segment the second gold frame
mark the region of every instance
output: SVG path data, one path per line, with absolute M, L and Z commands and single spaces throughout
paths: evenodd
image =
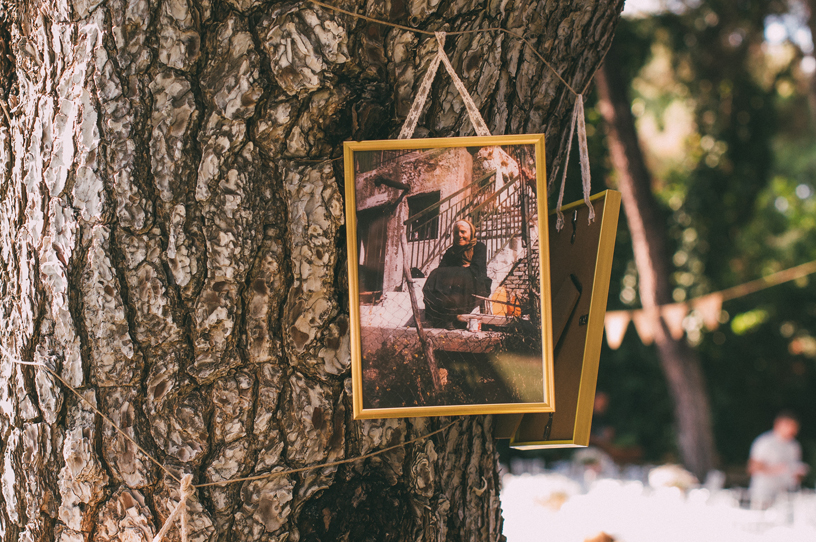
M 350 142 L 344 145 L 351 335 L 353 410 L 355 419 L 554 411 L 552 323 L 549 266 L 549 240 L 547 218 L 544 135 L 534 135 Z
M 496 424 L 511 435 L 510 447 L 521 449 L 537 449 L 583 447 L 589 444 L 606 309 L 621 197 L 619 192 L 608 190 L 592 197 L 590 202 L 595 209 L 596 221 L 588 224 L 588 209 L 582 200 L 562 208 L 569 222 L 562 231 L 557 233 L 551 230 L 551 274 L 555 296 L 554 302 L 555 368 L 554 374 L 559 402 L 559 410 L 551 414 L 530 414 L 500 417 Z M 563 288 L 574 281 L 578 283 L 582 291 L 570 297 L 570 288 Z M 554 225 L 555 217 L 551 215 L 550 222 Z

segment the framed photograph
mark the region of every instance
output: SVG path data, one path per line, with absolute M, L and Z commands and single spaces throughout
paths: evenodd
M 580 447 L 589 445 L 599 364 L 613 255 L 617 230 L 621 197 L 619 192 L 609 190 L 591 197 L 596 216 L 594 223 L 588 224 L 588 208 L 582 200 L 561 208 L 567 221 L 561 232 L 555 231 L 555 214 L 550 215 L 550 264 L 553 298 L 553 338 L 555 358 L 554 375 L 559 409 L 549 414 L 533 413 L 500 417 L 496 421 L 497 432 L 511 438 L 510 445 L 515 448 L 530 449 Z
M 553 356 L 549 263 L 549 241 L 547 217 L 543 134 L 505 136 L 352 142 L 344 144 L 354 418 L 376 418 L 554 411 Z

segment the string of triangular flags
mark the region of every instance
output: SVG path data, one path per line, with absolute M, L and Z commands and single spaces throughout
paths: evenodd
M 691 311 L 695 311 L 699 314 L 706 328 L 713 331 L 719 326 L 722 307 L 723 298 L 721 293 L 713 293 L 694 300 L 688 303 L 675 303 L 647 309 L 608 311 L 605 316 L 605 329 L 608 346 L 613 349 L 619 348 L 628 329 L 629 323 L 633 322 L 636 330 L 644 345 L 650 345 L 654 341 L 655 331 L 653 327 L 657 320 L 655 313 L 656 311 L 666 324 L 672 337 L 676 340 L 682 339 L 685 332 L 685 320 Z
M 687 302 L 667 304 L 649 309 L 607 311 L 604 322 L 605 332 L 609 348 L 619 349 L 631 321 L 644 345 L 650 345 L 654 341 L 655 331 L 653 326 L 657 320 L 656 311 L 665 323 L 672 337 L 676 340 L 682 339 L 685 333 L 686 318 L 693 312 L 697 314 L 707 329 L 714 331 L 721 322 L 722 306 L 723 302 L 816 273 L 816 260 L 774 273 L 765 277 L 693 299 Z

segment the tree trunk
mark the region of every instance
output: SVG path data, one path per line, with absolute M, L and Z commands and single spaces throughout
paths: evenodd
M 613 46 L 596 78 L 600 101 L 601 113 L 609 128 L 607 139 L 611 161 L 616 172 L 628 226 L 631 233 L 635 261 L 638 272 L 641 303 L 655 333 L 655 340 L 662 366 L 674 401 L 678 446 L 684 464 L 701 479 L 714 466 L 715 452 L 708 397 L 699 359 L 695 351 L 683 340 L 674 340 L 656 308 L 660 305 L 671 303 L 670 267 L 666 246 L 666 236 L 664 222 L 651 191 L 651 179 L 641 151 L 626 89 Z
M 354 422 L 350 417 L 349 324 L 343 205 L 342 140 L 394 138 L 435 49 L 435 39 L 351 18 L 306 2 L 263 2 L 256 0 L 64 0 L 46 2 L 8 1 L 2 14 L 2 104 L 10 114 L 0 113 L 0 340 L 16 357 L 50 365 L 175 475 L 190 473 L 198 484 L 350 458 L 430 432 L 447 420 L 399 419 Z M 502 531 L 491 417 L 469 417 L 449 432 L 366 461 L 198 491 L 190 507 L 192 540 L 498 540 Z M 3 541 L 151 540 L 177 500 L 178 484 L 83 403 L 42 371 L 14 364 L 4 355 L 0 369 L 0 442 L 3 460 L 0 535 Z M 432 29 L 500 26 L 527 35 L 564 78 L 582 88 L 608 46 L 623 2 L 619 0 L 496 2 L 465 1 L 347 2 L 342 7 L 375 17 Z M 573 100 L 551 72 L 518 41 L 499 33 L 448 37 L 448 52 L 494 134 L 547 132 L 549 164 L 560 149 Z M 435 136 L 466 135 L 473 131 L 448 77 L 438 79 L 421 131 Z

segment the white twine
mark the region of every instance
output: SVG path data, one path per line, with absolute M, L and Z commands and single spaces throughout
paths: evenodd
M 444 65 L 463 101 L 472 124 L 477 135 L 482 136 L 490 136 L 491 134 L 477 107 L 463 83 L 456 73 L 444 50 L 446 32 L 434 32 L 438 45 L 438 50 L 425 75 L 398 137 L 398 139 L 410 139 L 413 134 L 429 93 L 431 85 L 438 70 L 440 62 Z
M 576 98 L 572 117 L 563 167 L 562 180 L 556 207 L 556 231 L 560 232 L 563 228 L 565 223 L 562 211 L 563 198 L 567 175 L 570 153 L 576 125 L 578 129 L 579 155 L 581 166 L 582 185 L 584 201 L 589 210 L 588 223 L 592 223 L 595 219 L 595 212 L 589 198 L 591 186 L 590 170 L 586 129 L 583 96 L 579 94 Z
M 444 51 L 445 32 L 437 32 L 436 37 L 439 44 L 439 55 L 449 74 L 455 86 L 459 92 L 462 98 L 475 131 L 478 136 L 490 136 L 491 134 L 477 107 L 460 78 L 459 78 Z
M 562 207 L 564 192 L 566 181 L 570 154 L 574 132 L 576 124 L 576 117 L 578 110 L 577 105 L 573 111 L 567 145 L 563 168 L 562 180 L 560 188 L 559 195 L 556 207 L 556 214 L 557 218 L 556 223 L 556 231 L 560 232 L 564 226 L 564 216 L 562 211 Z
M 575 105 L 578 127 L 579 156 L 581 165 L 582 184 L 584 201 L 588 208 L 588 224 L 591 224 L 595 218 L 595 213 L 594 208 L 590 202 L 590 192 L 591 186 L 590 169 L 584 107 L 584 99 L 583 95 L 579 95 L 576 99 L 576 107 Z
M 491 134 L 475 103 L 464 84 L 458 76 L 444 50 L 446 33 L 440 31 L 434 33 L 437 40 L 438 48 L 437 54 L 433 59 L 426 72 L 399 135 L 397 139 L 410 139 L 414 132 L 420 116 L 424 108 L 432 83 L 435 78 L 440 62 L 444 65 L 463 101 L 470 120 L 475 132 L 479 136 L 490 136 Z M 491 161 L 496 171 L 496 184 L 497 188 L 503 185 L 502 151 L 500 147 L 495 147 Z
M 420 115 L 423 109 L 432 83 L 434 79 L 441 60 L 439 52 L 433 59 L 425 75 L 398 137 L 398 139 L 410 139 L 414 132 Z

